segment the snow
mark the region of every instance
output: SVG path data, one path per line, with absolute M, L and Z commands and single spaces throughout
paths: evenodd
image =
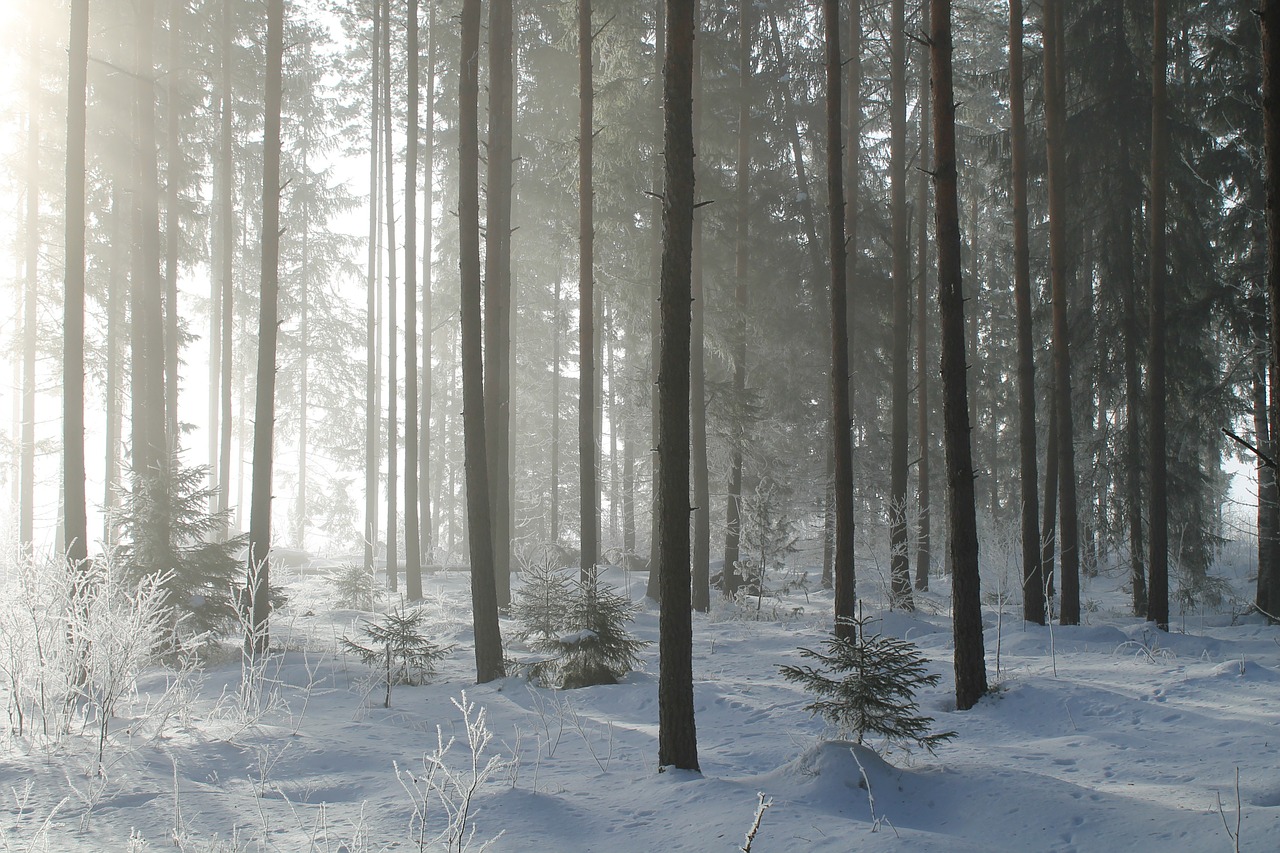
M 943 680 L 919 695 L 921 711 L 958 736 L 931 755 L 837 741 L 803 709 L 808 699 L 776 671 L 827 631 L 830 593 L 799 590 L 756 611 L 755 599 L 738 611 L 724 604 L 694 619 L 695 700 L 701 773 L 657 770 L 657 607 L 647 602 L 633 628 L 646 641 L 645 668 L 614 685 L 560 692 L 532 687 L 519 677 L 474 685 L 467 576 L 455 571 L 426 577 L 432 638 L 453 648 L 432 685 L 394 688 L 389 710 L 367 670 L 339 648 L 371 614 L 330 608 L 323 570 L 286 569 L 291 604 L 273 623 L 273 641 L 282 648 L 259 669 L 258 694 L 243 696 L 240 654 L 232 643 L 189 682 L 163 728 L 144 721 L 174 677 L 160 668 L 143 675 L 131 704 L 118 710 L 100 777 L 94 725 L 48 750 L 34 737 L 5 736 L 0 754 L 0 849 L 7 850 L 371 851 L 414 849 L 424 807 L 427 839 L 444 830 L 449 818 L 425 781 L 444 767 L 464 780 L 472 767 L 461 707 L 484 708 L 491 739 L 478 762 L 498 759 L 470 805 L 471 850 L 494 838 L 493 851 L 733 851 L 742 844 L 762 792 L 769 799 L 752 851 L 1231 851 L 1239 808 L 1240 850 L 1272 850 L 1280 833 L 1280 775 L 1275 708 L 1280 707 L 1280 632 L 1257 618 L 1230 611 L 1179 615 L 1168 635 L 1126 615 L 1121 567 L 1085 581 L 1085 597 L 1097 605 L 1079 628 L 1025 626 L 1013 604 L 987 606 L 985 639 L 992 692 L 969 712 L 954 711 L 946 579 L 935 579 L 915 614 L 883 613 L 875 629 L 916 642 Z M 1251 581 L 1244 559 L 1218 567 L 1246 601 Z M 637 597 L 643 594 L 643 574 L 609 570 L 605 580 Z M 873 577 L 862 577 L 868 614 L 876 602 Z

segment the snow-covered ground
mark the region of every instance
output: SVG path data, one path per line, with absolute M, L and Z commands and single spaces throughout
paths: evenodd
M 1013 587 L 988 567 L 985 640 L 992 693 L 969 712 L 954 711 L 947 586 L 937 579 L 915 614 L 883 613 L 877 630 L 916 642 L 943 680 L 917 697 L 938 728 L 958 733 L 935 753 L 863 750 L 824 740 L 823 723 L 805 712 L 806 696 L 778 674 L 777 665 L 797 661 L 796 647 L 817 645 L 829 626 L 830 594 L 794 586 L 786 596 L 695 617 L 694 663 L 700 773 L 657 771 L 657 607 L 640 612 L 633 631 L 648 641 L 643 668 L 618 685 L 559 692 L 533 687 L 519 677 L 475 685 L 466 575 L 454 571 L 430 575 L 425 582 L 432 635 L 453 647 L 430 686 L 394 688 L 389 710 L 364 667 L 339 649 L 365 613 L 331 609 L 331 585 L 314 569 L 285 569 L 291 604 L 275 620 L 273 641 L 283 649 L 264 662 L 252 696 L 243 693 L 240 655 L 232 645 L 159 703 L 175 678 L 163 670 L 147 672 L 132 700 L 118 707 L 105 752 L 105 775 L 96 775 L 98 734 L 78 730 L 52 750 L 33 737 L 4 736 L 0 752 L 0 849 L 9 850 L 369 851 L 413 850 L 446 829 L 449 818 L 431 786 L 449 787 L 441 769 L 428 781 L 423 761 L 455 737 L 442 763 L 464 785 L 473 769 L 463 708 L 492 735 L 476 766 L 498 759 L 470 802 L 462 848 L 507 851 L 731 851 L 743 844 L 762 792 L 768 801 L 752 851 L 1217 851 L 1243 850 L 1274 851 L 1280 841 L 1280 631 L 1225 604 L 1215 613 L 1176 613 L 1173 633 L 1162 634 L 1125 615 L 1122 568 L 1085 580 L 1086 624 L 1075 628 L 1025 626 L 1016 603 L 992 592 Z M 1247 548 L 1216 569 L 1231 580 L 1241 601 L 1250 598 Z M 639 599 L 645 576 L 614 570 L 605 579 Z M 877 601 L 875 568 L 864 566 L 860 584 L 869 614 Z

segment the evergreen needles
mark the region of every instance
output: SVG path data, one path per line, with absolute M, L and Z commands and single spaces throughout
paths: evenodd
M 936 686 L 941 676 L 925 671 L 927 661 L 911 642 L 866 632 L 870 617 L 859 617 L 841 621 L 852 629 L 850 638 L 843 638 L 832 635 L 823 641 L 826 653 L 804 648 L 799 650 L 803 657 L 820 662 L 817 666 L 779 666 L 786 680 L 798 683 L 816 699 L 805 708 L 814 714 L 822 716 L 844 736 L 853 736 L 860 745 L 868 735 L 884 737 L 887 742 L 905 747 L 918 746 L 932 752 L 937 745 L 954 737 L 956 732 L 929 733 L 933 718 L 920 714 L 914 693 L 920 686 Z
M 355 655 L 365 664 L 380 670 L 386 689 L 384 707 L 390 707 L 391 687 L 402 684 L 414 686 L 424 684 L 435 673 L 435 664 L 444 657 L 448 650 L 438 646 L 423 634 L 421 628 L 426 615 L 419 609 L 403 611 L 394 610 L 383 615 L 379 623 L 365 622 L 361 630 L 369 645 L 363 645 L 347 637 L 342 638 L 345 650 Z

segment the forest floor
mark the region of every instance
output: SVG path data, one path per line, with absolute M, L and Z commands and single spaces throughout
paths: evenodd
M 915 642 L 942 680 L 918 694 L 921 711 L 957 736 L 933 753 L 876 747 L 883 756 L 824 738 L 824 724 L 804 710 L 808 697 L 776 668 L 799 660 L 797 647 L 818 645 L 828 628 L 831 597 L 819 589 L 813 569 L 772 579 L 780 594 L 694 617 L 694 678 L 701 773 L 657 771 L 657 607 L 644 604 L 632 629 L 648 642 L 643 667 L 620 684 L 567 691 L 540 689 L 517 677 L 475 685 L 467 576 L 455 571 L 425 578 L 430 635 L 453 648 L 429 686 L 395 688 L 385 709 L 383 689 L 340 645 L 369 614 L 331 607 L 333 586 L 316 566 L 282 570 L 291 601 L 272 626 L 277 651 L 265 660 L 247 694 L 236 644 L 192 674 L 150 670 L 115 714 L 98 775 L 96 732 L 76 732 L 53 749 L 11 734 L 0 743 L 0 851 L 270 851 L 335 853 L 426 849 L 451 823 L 445 807 L 463 802 L 473 766 L 481 770 L 455 849 L 507 851 L 738 851 L 763 795 L 771 805 L 761 817 L 751 851 L 1274 851 L 1280 831 L 1280 629 L 1241 614 L 1253 581 L 1247 547 L 1230 548 L 1214 571 L 1232 586 L 1220 605 L 1176 614 L 1168 635 L 1128 616 L 1123 566 L 1084 580 L 1085 625 L 1068 628 L 1025 625 L 1008 566 L 984 565 L 985 641 L 991 693 L 969 712 L 954 711 L 947 579 L 935 579 L 913 614 L 876 609 L 882 578 L 864 561 L 859 586 L 876 631 Z M 643 595 L 645 574 L 609 570 L 604 579 L 636 599 Z M 474 766 L 463 709 L 474 737 L 492 734 Z M 432 755 L 440 760 L 434 777 L 423 766 Z

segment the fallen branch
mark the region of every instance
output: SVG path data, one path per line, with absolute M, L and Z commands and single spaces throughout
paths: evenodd
M 1277 463 L 1270 457 L 1254 445 L 1227 428 L 1222 428 L 1222 432 L 1228 437 L 1249 450 L 1262 461 L 1265 466 L 1273 469 L 1277 469 Z

